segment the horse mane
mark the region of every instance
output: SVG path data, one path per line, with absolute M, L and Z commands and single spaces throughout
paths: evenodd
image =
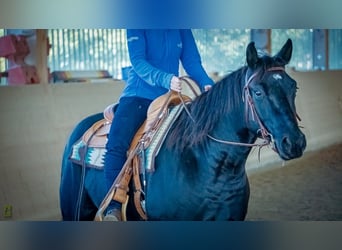
M 213 86 L 210 91 L 203 93 L 192 102 L 187 105 L 187 108 L 191 115 L 184 111 L 182 113 L 171 129 L 166 143 L 167 147 L 172 148 L 178 152 L 181 152 L 188 147 L 200 144 L 207 136 L 210 131 L 212 131 L 221 117 L 230 112 L 242 102 L 242 86 L 241 82 L 245 80 L 245 76 L 247 67 L 243 67 L 227 75 Z

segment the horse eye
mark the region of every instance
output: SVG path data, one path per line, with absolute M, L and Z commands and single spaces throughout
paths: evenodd
M 258 97 L 262 96 L 262 92 L 257 90 L 256 92 L 255 90 L 255 96 Z

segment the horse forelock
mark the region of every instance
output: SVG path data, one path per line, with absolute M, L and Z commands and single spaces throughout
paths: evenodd
M 183 111 L 178 120 L 170 131 L 167 142 L 167 146 L 174 148 L 175 151 L 181 152 L 188 147 L 200 144 L 207 136 L 207 135 L 217 124 L 220 118 L 234 109 L 242 105 L 242 89 L 245 79 L 246 67 L 244 67 L 231 73 L 214 85 L 210 91 L 204 93 L 195 99 L 192 103 L 188 104 L 187 108 L 190 112 L 190 116 L 187 112 Z

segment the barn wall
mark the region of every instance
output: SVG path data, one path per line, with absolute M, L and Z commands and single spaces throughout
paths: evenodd
M 0 87 L 0 112 L 1 116 L 0 143 L 0 220 L 60 220 L 58 194 L 61 158 L 65 142 L 74 125 L 83 118 L 93 113 L 99 112 L 110 103 L 116 102 L 124 84 L 120 82 L 108 82 L 104 83 L 82 83 L 47 85 L 5 86 Z M 299 88 L 298 92 L 297 105 L 298 112 L 302 119 L 301 123 L 308 142 L 307 151 L 318 150 L 329 145 L 342 142 L 342 71 L 318 72 L 289 72 L 297 80 Z M 247 170 L 252 171 L 268 167 L 281 166 L 282 162 L 276 154 L 268 148 L 261 149 L 259 162 L 257 157 L 258 151 L 256 147 L 247 161 Z M 5 209 L 8 213 L 9 204 L 12 208 L 12 218 L 5 218 Z
M 119 94 L 123 87 L 123 82 L 95 83 L 94 84 L 82 83 L 47 85 L 43 84 L 20 86 L 7 86 L 0 88 L 0 111 L 1 115 L 0 144 L 0 207 L 1 211 L 0 220 L 5 219 L 3 211 L 6 205 L 13 205 L 13 220 L 22 220 L 59 219 L 59 203 L 58 194 L 61 160 L 65 142 L 74 125 L 79 121 L 90 114 L 100 112 L 109 104 L 117 101 Z

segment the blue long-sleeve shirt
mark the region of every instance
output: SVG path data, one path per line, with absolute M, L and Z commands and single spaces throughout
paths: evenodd
M 181 62 L 187 74 L 195 80 L 203 90 L 204 85 L 214 85 L 213 81 L 206 73 L 202 66 L 200 56 L 194 38 L 190 29 L 184 30 L 173 29 L 165 30 L 155 30 L 129 29 L 127 32 L 127 42 L 130 59 L 132 65 L 132 69 L 129 73 L 126 86 L 121 97 L 133 96 L 137 96 L 152 100 L 168 91 L 170 87 L 170 83 L 172 76 L 179 76 L 179 63 Z

